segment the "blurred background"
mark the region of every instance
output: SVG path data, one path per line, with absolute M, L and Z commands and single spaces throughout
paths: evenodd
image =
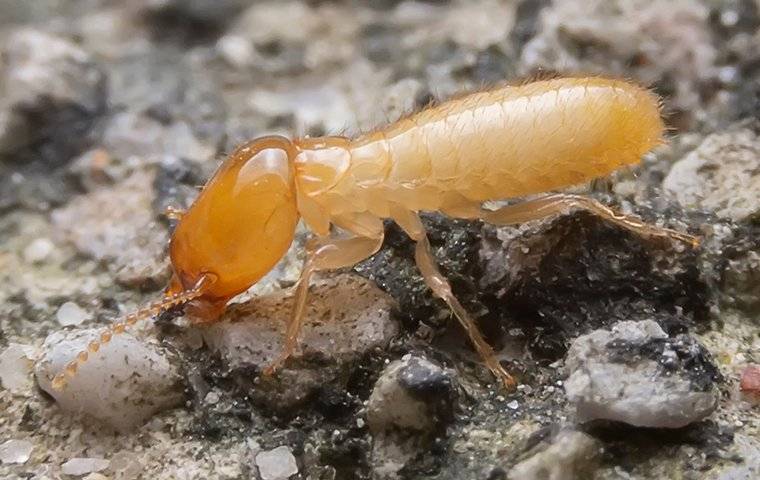
M 739 373 L 757 355 L 760 261 L 755 220 L 760 210 L 758 117 L 760 113 L 760 2 L 753 0 L 288 0 L 266 1 L 218 0 L 0 0 L 0 347 L 5 352 L 0 360 L 0 475 L 4 478 L 62 478 L 61 464 L 77 456 L 90 460 L 65 468 L 89 480 L 109 478 L 312 478 L 506 478 L 511 467 L 567 420 L 573 407 L 562 394 L 561 363 L 573 338 L 623 318 L 654 318 L 670 335 L 696 328 L 725 375 L 718 415 L 690 430 L 663 433 L 656 422 L 651 430 L 574 437 L 558 449 L 584 465 L 587 449 L 606 452 L 596 473 L 554 478 L 754 478 L 760 461 L 757 412 L 736 401 Z M 480 316 L 491 341 L 513 335 L 529 354 L 512 366 L 529 384 L 513 397 L 482 389 L 489 377 L 469 375 L 455 401 L 448 397 L 425 441 L 378 450 L 365 426 L 366 401 L 386 357 L 366 357 L 351 386 L 320 391 L 313 403 L 281 413 L 281 391 L 261 401 L 270 406 L 260 411 L 214 361 L 184 353 L 182 381 L 146 388 L 128 398 L 146 401 L 164 387 L 171 392 L 152 412 L 179 406 L 126 433 L 103 433 L 97 423 L 68 415 L 34 382 L 32 361 L 42 353 L 44 339 L 55 331 L 102 325 L 158 296 L 169 275 L 166 250 L 171 224 L 163 215 L 167 206 L 187 207 L 227 152 L 240 142 L 265 134 L 301 135 L 354 134 L 370 130 L 448 96 L 501 84 L 574 73 L 622 77 L 650 87 L 662 97 L 670 141 L 640 167 L 590 188 L 598 198 L 656 222 L 705 235 L 705 255 L 655 251 L 581 216 L 521 231 L 437 219 L 431 227 L 432 242 L 469 308 Z M 425 347 L 442 327 L 449 312 L 429 297 L 415 272 L 407 239 L 391 230 L 386 248 L 372 261 L 357 269 L 399 300 L 405 341 L 388 350 L 391 358 Z M 297 247 L 255 292 L 279 292 L 297 279 L 300 251 Z M 543 252 L 553 235 L 573 239 L 548 252 L 546 263 L 524 269 L 504 267 L 524 252 Z M 704 367 L 699 388 L 712 389 L 716 371 Z M 713 365 L 701 349 L 693 347 L 696 365 Z M 448 362 L 448 346 L 430 354 Z M 263 450 L 275 460 L 252 460 Z M 271 464 L 288 466 L 277 475 Z

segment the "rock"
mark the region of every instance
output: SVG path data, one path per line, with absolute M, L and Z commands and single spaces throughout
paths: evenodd
M 479 255 L 483 274 L 478 278 L 478 289 L 482 302 L 492 315 L 498 315 L 502 324 L 518 324 L 527 337 L 527 346 L 535 357 L 552 361 L 562 358 L 571 342 L 579 336 L 624 320 L 655 320 L 669 331 L 681 329 L 707 319 L 709 294 L 704 279 L 700 277 L 698 250 L 667 240 L 646 239 L 621 229 L 590 213 L 575 210 L 567 214 L 514 227 L 484 228 Z M 672 226 L 678 230 L 684 230 L 683 226 Z
M 30 243 L 23 251 L 24 260 L 29 263 L 40 263 L 46 260 L 54 250 L 55 246 L 48 238 L 37 238 Z
M 89 54 L 67 39 L 30 28 L 23 28 L 12 32 L 4 38 L 0 66 L 0 160 L 10 160 L 6 163 L 0 161 L 0 178 L 7 178 L 15 174 L 26 178 L 22 183 L 1 183 L 4 201 L 11 205 L 17 202 L 37 208 L 47 203 L 60 204 L 76 191 L 76 187 L 66 176 L 66 165 L 90 145 L 95 135 L 93 128 L 97 117 L 104 111 L 106 103 L 106 76 Z
M 154 177 L 151 173 L 138 171 L 114 188 L 101 188 L 73 200 L 65 207 L 54 211 L 52 215 L 53 223 L 63 237 L 72 243 L 82 253 L 90 257 L 107 263 L 119 282 L 127 286 L 162 285 L 168 280 L 169 270 L 166 249 L 169 240 L 167 231 L 156 221 L 152 210 L 153 194 L 152 184 Z
M 78 325 L 91 318 L 91 315 L 74 302 L 69 301 L 60 306 L 56 313 L 56 318 L 59 324 L 63 326 L 71 326 Z
M 298 473 L 298 466 L 290 448 L 283 445 L 270 450 L 261 452 L 256 455 L 255 462 L 258 469 L 261 480 L 285 480 Z
M 110 463 L 108 460 L 99 458 L 73 458 L 65 462 L 61 467 L 61 472 L 67 475 L 78 476 L 86 475 L 92 472 L 97 472 L 105 469 L 109 467 Z
M 156 119 L 146 114 L 140 114 L 130 111 L 126 111 L 113 116 L 104 129 L 102 141 L 102 147 L 112 156 L 122 159 L 133 159 L 140 163 L 157 162 L 167 155 L 199 161 L 205 161 L 211 158 L 216 152 L 215 147 L 199 140 L 187 122 Z
M 139 425 L 155 413 L 181 404 L 183 395 L 177 368 L 171 363 L 167 352 L 154 342 L 136 338 L 130 333 L 118 334 L 85 362 L 61 392 L 52 388 L 51 381 L 78 352 L 86 348 L 87 343 L 100 335 L 101 329 L 72 330 L 54 332 L 45 339 L 44 352 L 35 369 L 36 378 L 41 388 L 50 394 L 64 411 L 85 413 L 119 430 L 127 430 Z
M 4 62 L 0 71 L 4 78 L 0 85 L 3 102 L 11 113 L 0 124 L 5 127 L 0 133 L 0 153 L 8 153 L 31 142 L 43 132 L 36 131 L 31 115 L 36 105 L 73 105 L 87 112 L 96 112 L 103 108 L 105 100 L 105 77 L 86 52 L 64 38 L 59 37 L 33 29 L 21 29 L 12 33 L 4 42 Z
M 33 361 L 34 349 L 29 346 L 15 343 L 11 343 L 0 355 L 0 384 L 12 393 L 19 394 L 28 391 L 32 384 L 31 376 Z
M 679 202 L 684 208 L 705 210 L 714 213 L 718 216 L 736 221 L 745 221 L 760 213 L 760 137 L 750 128 L 740 127 L 709 135 L 696 149 L 674 164 L 663 182 L 663 189 Z
M 546 442 L 542 442 L 530 451 L 531 456 L 517 464 L 509 471 L 508 478 L 512 480 L 573 480 L 579 478 L 590 478 L 602 451 L 602 446 L 600 442 L 589 435 L 580 431 L 564 430 Z
M 345 382 L 348 374 L 355 369 L 359 360 L 370 352 L 384 348 L 398 332 L 398 324 L 390 317 L 394 301 L 370 282 L 358 276 L 345 274 L 332 277 L 312 286 L 307 304 L 307 318 L 300 336 L 300 347 L 274 376 L 258 379 L 256 384 L 251 384 L 250 369 L 260 371 L 274 361 L 281 352 L 286 325 L 291 315 L 292 296 L 290 291 L 281 291 L 257 297 L 246 303 L 230 305 L 222 320 L 203 329 L 203 336 L 207 345 L 221 356 L 222 362 L 242 385 L 249 385 L 248 394 L 268 408 L 284 412 L 303 402 L 322 387 L 332 382 Z
M 11 439 L 0 444 L 0 462 L 3 464 L 25 464 L 29 459 L 33 450 L 34 446 L 31 442 L 25 440 Z
M 371 431 L 375 434 L 397 429 L 423 433 L 427 433 L 451 419 L 453 405 L 454 387 L 451 375 L 440 367 L 421 357 L 406 355 L 403 359 L 392 362 L 384 369 L 374 387 L 367 406 L 367 420 Z
M 397 479 L 401 469 L 408 466 L 419 454 L 428 448 L 436 435 L 440 435 L 452 420 L 456 396 L 455 386 L 450 373 L 422 357 L 407 355 L 400 360 L 394 361 L 384 369 L 374 387 L 367 404 L 367 423 L 373 435 L 372 461 L 374 479 Z
M 719 374 L 707 351 L 690 336 L 683 334 L 671 338 L 654 321 L 626 322 L 617 323 L 611 330 L 598 330 L 575 340 L 569 349 L 565 364 L 570 375 L 565 384 L 566 395 L 576 409 L 578 420 L 582 422 L 599 419 L 623 422 L 634 426 L 660 428 L 679 428 L 707 417 L 716 409 L 719 397 L 715 384 Z

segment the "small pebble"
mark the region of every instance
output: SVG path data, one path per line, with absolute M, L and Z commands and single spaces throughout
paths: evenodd
M 31 442 L 24 440 L 11 439 L 0 445 L 0 461 L 4 464 L 24 464 L 30 457 L 33 449 L 33 445 Z
M 108 460 L 99 458 L 86 458 L 76 457 L 78 458 L 73 458 L 66 462 L 61 467 L 62 473 L 74 476 L 82 476 L 93 472 L 97 472 L 105 469 L 109 467 L 110 463 Z
M 167 351 L 154 342 L 139 338 L 128 332 L 114 336 L 110 342 L 101 346 L 97 353 L 90 354 L 87 362 L 82 364 L 63 390 L 57 390 L 52 387 L 52 380 L 78 352 L 85 350 L 89 342 L 96 339 L 101 333 L 100 329 L 62 330 L 50 334 L 43 345 L 41 358 L 35 364 L 35 374 L 39 386 L 53 397 L 63 410 L 71 412 L 84 412 L 119 430 L 128 430 L 142 424 L 156 412 L 179 405 L 183 400 L 179 374 Z
M 73 302 L 66 302 L 61 305 L 56 313 L 56 320 L 63 326 L 67 326 L 78 325 L 89 319 L 90 319 L 90 314 Z
M 743 393 L 760 399 L 760 365 L 749 365 L 742 371 L 740 383 L 740 388 Z
M 262 480 L 285 480 L 298 473 L 298 467 L 295 459 L 289 447 L 285 446 L 280 446 L 271 450 L 262 452 L 257 455 L 255 461 L 259 470 L 259 474 Z
M 54 250 L 54 245 L 48 238 L 37 238 L 30 243 L 23 251 L 23 257 L 26 262 L 31 263 L 40 263 L 47 259 Z
M 12 343 L 0 354 L 0 383 L 6 389 L 14 393 L 20 393 L 32 386 L 31 374 L 33 363 L 31 359 L 33 350 L 30 346 Z
M 516 410 L 519 408 L 519 404 L 517 400 L 513 400 L 506 404 L 509 409 Z

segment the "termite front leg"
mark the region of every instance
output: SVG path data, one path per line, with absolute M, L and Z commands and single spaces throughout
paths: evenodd
M 416 213 L 399 207 L 392 211 L 394 221 L 416 242 L 415 251 L 415 261 L 426 283 L 436 296 L 445 301 L 463 328 L 485 364 L 489 369 L 503 384 L 507 390 L 513 389 L 516 383 L 514 379 L 500 364 L 492 348 L 483 337 L 476 323 L 453 294 L 450 284 L 440 271 L 430 246 L 424 227 Z
M 382 223 L 379 219 L 370 231 L 363 230 L 362 233 L 372 233 L 372 236 L 353 236 L 346 238 L 327 237 L 323 238 L 318 237 L 310 239 L 306 246 L 306 259 L 295 290 L 292 316 L 287 327 L 283 351 L 275 361 L 263 370 L 265 375 L 271 375 L 290 357 L 297 347 L 299 334 L 305 318 L 305 310 L 311 276 L 315 272 L 325 270 L 332 270 L 352 266 L 377 252 L 382 245 L 384 234 Z M 350 224 L 345 223 L 346 228 L 350 228 Z
M 696 246 L 700 243 L 696 237 L 673 230 L 646 224 L 638 218 L 618 213 L 594 199 L 578 195 L 568 194 L 553 194 L 547 196 L 503 207 L 496 210 L 481 210 L 481 217 L 484 221 L 496 225 L 511 225 L 544 218 L 553 215 L 565 213 L 578 209 L 587 211 L 636 234 L 645 237 L 653 237 L 670 238 Z

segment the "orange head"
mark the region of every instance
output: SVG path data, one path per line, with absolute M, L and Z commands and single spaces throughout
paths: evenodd
M 283 256 L 292 242 L 299 217 L 296 202 L 293 163 L 296 149 L 290 141 L 282 137 L 264 137 L 241 146 L 229 157 L 205 187 L 193 205 L 181 218 L 171 240 L 172 281 L 163 299 L 134 312 L 103 330 L 97 338 L 90 341 L 52 380 L 53 389 L 62 390 L 88 358 L 110 342 L 113 336 L 121 334 L 129 327 L 175 306 L 192 302 L 196 312 L 210 320 L 218 316 L 230 298 L 244 291 L 264 276 Z
M 239 147 L 232 153 L 205 187 L 189 210 L 182 216 L 172 236 L 170 251 L 173 273 L 168 295 L 192 290 L 201 282 L 199 297 L 194 303 L 206 317 L 212 317 L 220 312 L 230 298 L 244 291 L 261 279 L 285 254 L 292 242 L 299 217 L 297 209 L 293 167 L 295 149 L 291 141 L 283 137 L 271 136 L 251 141 Z

